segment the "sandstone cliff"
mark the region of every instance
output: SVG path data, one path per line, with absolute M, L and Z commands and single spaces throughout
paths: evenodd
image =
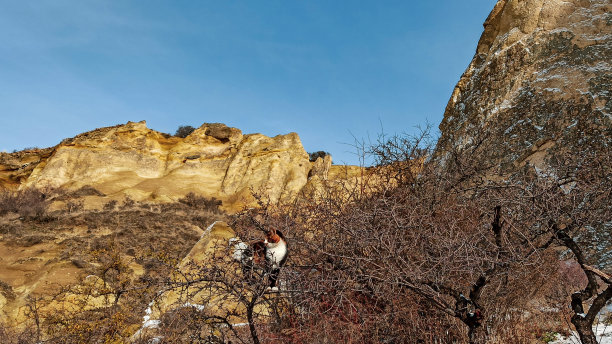
M 148 129 L 144 121 L 93 130 L 62 141 L 55 147 L 0 154 L 0 189 L 60 188 L 60 192 L 47 193 L 52 196 L 41 201 L 51 205 L 48 214 L 34 218 L 10 211 L 0 218 L 0 315 L 17 322 L 26 318 L 25 312 L 31 295 L 52 295 L 61 287 L 80 281 L 85 275 L 95 273 L 101 266 L 92 253 L 106 249 L 110 243 L 120 248 L 117 255 L 125 263 L 127 276 L 138 278 L 151 270 L 142 266 L 145 252 L 160 252 L 182 256 L 188 246 L 194 252 L 195 237 L 211 220 L 224 218 L 224 214 L 216 211 L 217 203 L 197 204 L 176 201 L 191 193 L 223 200 L 223 210 L 231 212 L 256 204 L 253 194 L 257 193 L 266 201 L 292 200 L 297 196 L 315 197 L 336 186 L 342 190 L 354 186 L 363 173 L 360 167 L 332 165 L 330 155 L 311 163 L 296 133 L 271 137 L 258 134 L 243 135 L 240 130 L 221 124 L 204 124 L 183 139 Z M 67 304 L 83 302 L 69 293 Z M 77 205 L 84 201 L 84 209 Z
M 610 142 L 612 126 L 612 3 L 608 0 L 499 0 L 484 24 L 485 29 L 479 41 L 476 54 L 455 88 L 445 111 L 437 151 L 442 158 L 448 151 L 481 141 L 487 146 L 482 161 L 499 163 L 502 172 L 511 170 L 528 162 L 545 167 L 547 155 L 562 148 L 579 153 L 581 143 L 587 137 L 605 144 Z
M 274 202 L 283 199 L 291 199 L 306 185 L 309 176 L 320 175 L 326 178 L 331 161 L 325 161 L 327 168 L 321 167 L 323 162 L 316 163 L 311 173 L 312 165 L 296 132 L 271 138 L 260 134 L 243 135 L 240 130 L 220 124 L 204 124 L 185 138 L 175 137 L 148 129 L 144 121 L 94 130 L 63 141 L 51 149 L 29 151 L 0 155 L 0 185 L 5 188 L 44 187 L 60 187 L 68 189 L 77 189 L 89 185 L 111 198 L 119 199 L 128 196 L 135 200 L 159 201 L 164 202 L 173 201 L 190 192 L 221 199 L 227 207 L 238 208 L 253 201 L 252 192 L 258 193 Z

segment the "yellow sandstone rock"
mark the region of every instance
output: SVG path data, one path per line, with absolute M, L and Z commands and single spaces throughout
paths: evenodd
M 252 201 L 251 195 L 255 193 L 274 202 L 295 197 L 306 183 L 311 166 L 299 137 L 296 133 L 271 137 L 259 134 L 243 135 L 240 130 L 220 124 L 205 124 L 184 138 L 171 136 L 147 128 L 143 121 L 99 129 L 65 140 L 49 152 L 32 152 L 20 155 L 4 153 L 0 157 L 0 183 L 4 188 L 47 187 L 60 187 L 75 190 L 87 185 L 96 189 L 113 199 L 121 199 L 126 196 L 136 200 L 159 201 L 163 202 L 174 201 L 190 192 L 223 200 L 226 207 L 239 207 Z
M 601 135 L 591 140 L 605 144 L 609 141 L 609 129 L 612 125 L 611 76 L 612 3 L 608 0 L 499 0 L 484 24 L 484 31 L 480 39 L 475 56 L 457 84 L 447 105 L 440 128 L 441 135 L 437 145 L 437 155 L 444 160 L 448 152 L 461 150 L 479 141 L 480 152 L 469 152 L 482 166 L 492 166 L 491 175 L 510 172 L 527 164 L 546 170 L 548 158 L 566 152 L 582 154 L 585 133 Z

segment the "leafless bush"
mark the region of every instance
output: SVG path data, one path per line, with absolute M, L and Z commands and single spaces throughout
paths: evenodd
M 47 195 L 48 192 L 34 188 L 29 188 L 17 191 L 4 191 L 0 192 L 0 215 L 4 215 L 8 213 L 16 213 L 25 218 L 30 219 L 43 219 L 49 204 L 49 201 Z
M 118 202 L 115 200 L 111 200 L 104 204 L 103 209 L 103 210 L 108 211 L 112 211 L 116 209 L 117 205 Z
M 129 209 L 135 206 L 137 203 L 135 200 L 128 196 L 126 196 L 121 207 L 123 209 Z
M 10 300 L 14 300 L 16 296 L 14 291 L 12 287 L 7 283 L 3 281 L 0 280 L 0 294 L 2 294 L 6 299 Z
M 223 202 L 213 197 L 209 198 L 203 196 L 197 195 L 192 192 L 190 192 L 180 199 L 179 198 L 179 202 L 187 205 L 190 207 L 201 210 L 206 210 L 210 211 L 214 213 L 221 213 L 219 208 Z
M 612 275 L 600 269 L 612 264 L 605 255 L 612 247 L 612 239 L 609 234 L 610 218 L 612 218 L 612 191 L 609 186 L 612 185 L 612 157 L 609 146 L 605 144 L 601 145 L 603 141 L 585 137 L 584 142 L 589 143 L 582 147 L 583 151 L 579 154 L 562 151 L 549 158 L 547 170 L 541 171 L 527 168 L 519 172 L 510 179 L 512 187 L 507 189 L 512 195 L 512 204 L 508 204 L 518 225 L 528 228 L 539 236 L 542 245 L 559 246 L 566 249 L 566 258 L 574 260 L 581 271 L 582 278 L 586 277 L 586 285 L 579 290 L 572 292 L 570 304 L 573 312 L 571 320 L 583 343 L 597 343 L 592 328 L 599 312 L 612 298 Z
M 158 328 L 141 334 L 139 340 L 145 343 L 156 337 L 163 343 L 175 343 L 198 342 L 223 343 L 228 342 L 251 343 L 270 342 L 271 328 L 280 322 L 284 314 L 291 312 L 291 307 L 284 292 L 268 292 L 267 271 L 263 266 L 254 265 L 247 276 L 245 266 L 234 259 L 235 249 L 228 241 L 222 240 L 206 250 L 207 261 L 189 261 L 178 264 L 171 262 L 167 266 L 172 272 L 158 282 L 157 287 L 159 291 L 152 304 L 157 303 L 165 310 Z M 171 303 L 167 300 L 176 300 Z
M 161 334 L 152 338 L 158 337 L 160 343 L 180 343 L 184 342 L 199 343 L 217 343 L 221 344 L 229 341 L 228 335 L 222 331 L 215 330 L 215 325 L 211 324 L 211 319 L 206 313 L 201 311 L 197 306 L 182 306 L 164 313 L 159 326 Z M 146 336 L 138 339 L 145 344 L 151 342 L 151 336 Z M 221 325 L 228 326 L 224 319 L 213 319 Z
M 36 344 L 36 332 L 34 328 L 30 326 L 21 329 L 13 327 L 0 323 L 0 342 L 7 344 Z
M 551 165 L 555 178 L 542 178 L 529 167 L 501 179 L 490 173 L 494 165 L 482 166 L 477 159 L 487 147 L 480 140 L 446 156 L 444 160 L 431 159 L 431 150 L 422 145 L 424 135 L 412 139 L 392 138 L 371 149 L 377 155 L 379 164 L 365 194 L 355 189 L 356 195 L 341 198 L 330 192 L 310 201 L 275 207 L 268 204 L 254 212 L 265 213 L 267 222 L 286 233 L 292 248 L 289 262 L 283 275 L 289 290 L 293 291 L 290 299 L 296 310 L 289 331 L 297 341 L 386 342 L 423 342 L 488 341 L 529 343 L 544 335 L 546 328 L 563 331 L 563 303 L 570 295 L 558 287 L 563 279 L 559 271 L 559 246 L 568 248 L 591 276 L 605 282 L 607 277 L 592 269 L 580 256 L 580 240 L 588 240 L 589 230 L 601 232 L 610 217 L 609 154 L 604 151 L 580 159 L 580 163 L 565 160 Z M 605 303 L 607 292 L 598 294 L 590 281 L 585 296 L 600 295 L 591 308 L 596 315 L 599 306 Z M 249 228 L 248 221 L 237 221 L 236 226 Z M 558 309 L 548 315 L 544 309 Z
M 65 201 L 72 199 L 74 199 L 85 196 L 104 196 L 106 195 L 93 187 L 89 185 L 86 185 L 76 190 L 68 190 L 64 189 L 58 190 L 54 190 L 53 197 L 54 200 Z

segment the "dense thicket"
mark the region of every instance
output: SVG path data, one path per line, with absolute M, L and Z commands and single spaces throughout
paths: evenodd
M 215 247 L 214 262 L 179 268 L 178 260 L 197 238 L 188 239 L 179 255 L 168 256 L 162 247 L 147 251 L 139 230 L 155 231 L 161 235 L 147 245 L 174 247 L 172 242 L 188 234 L 166 229 L 184 220 L 203 227 L 218 213 L 219 202 L 190 194 L 178 203 L 159 206 L 139 204 L 109 204 L 100 212 L 74 211 L 70 219 L 91 227 L 114 222 L 119 229 L 116 235 L 95 243 L 90 254 L 94 262 L 90 272 L 104 280 L 104 288 L 84 292 L 113 296 L 97 309 L 86 308 L 43 316 L 37 312 L 46 300 L 33 298 L 28 305 L 33 325 L 16 335 L 9 336 L 10 329 L 1 329 L 7 338 L 21 338 L 20 342 L 69 342 L 114 340 L 119 341 L 186 343 L 234 342 L 249 343 L 529 343 L 576 330 L 583 343 L 594 343 L 593 325 L 600 311 L 612 298 L 612 279 L 606 271 L 609 267 L 611 203 L 611 154 L 605 139 L 585 138 L 579 155 L 561 150 L 536 166 L 527 162 L 510 174 L 501 175 L 493 162 L 485 164 L 480 160 L 486 147 L 484 139 L 450 152 L 433 152 L 425 134 L 417 137 L 391 137 L 368 149 L 377 164 L 353 183 L 329 181 L 315 199 L 300 199 L 288 204 L 272 204 L 260 198 L 260 206 L 229 218 L 243 243 L 259 238 L 271 226 L 284 232 L 290 244 L 290 259 L 281 274 L 279 291 L 267 290 L 267 269 L 255 266 L 247 268 L 234 258 L 236 248 L 226 243 Z M 181 299 L 163 315 L 156 330 L 133 336 L 141 325 L 144 308 L 159 299 L 162 291 L 174 290 L 185 296 L 199 295 L 197 306 Z M 130 248 L 135 260 L 147 267 L 147 275 L 133 280 L 123 251 Z M 66 221 L 66 217 L 56 216 L 44 221 Z

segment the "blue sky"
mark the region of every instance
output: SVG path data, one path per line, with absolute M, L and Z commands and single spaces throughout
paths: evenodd
M 412 133 L 415 126 L 430 122 L 437 127 L 454 86 L 472 58 L 486 17 L 495 4 L 495 0 L 393 1 L 320 1 L 316 0 L 214 1 L 98 1 L 92 0 L 10 1 L 0 0 L 0 151 L 10 151 L 30 146 L 47 147 L 87 130 L 133 121 L 146 120 L 148 127 L 163 132 L 174 133 L 179 125 L 198 126 L 205 122 L 222 122 L 248 133 L 259 132 L 271 136 L 297 131 L 307 151 L 325 150 L 331 152 L 336 163 L 357 164 L 358 160 L 350 144 L 359 139 L 375 138 L 378 133 Z

